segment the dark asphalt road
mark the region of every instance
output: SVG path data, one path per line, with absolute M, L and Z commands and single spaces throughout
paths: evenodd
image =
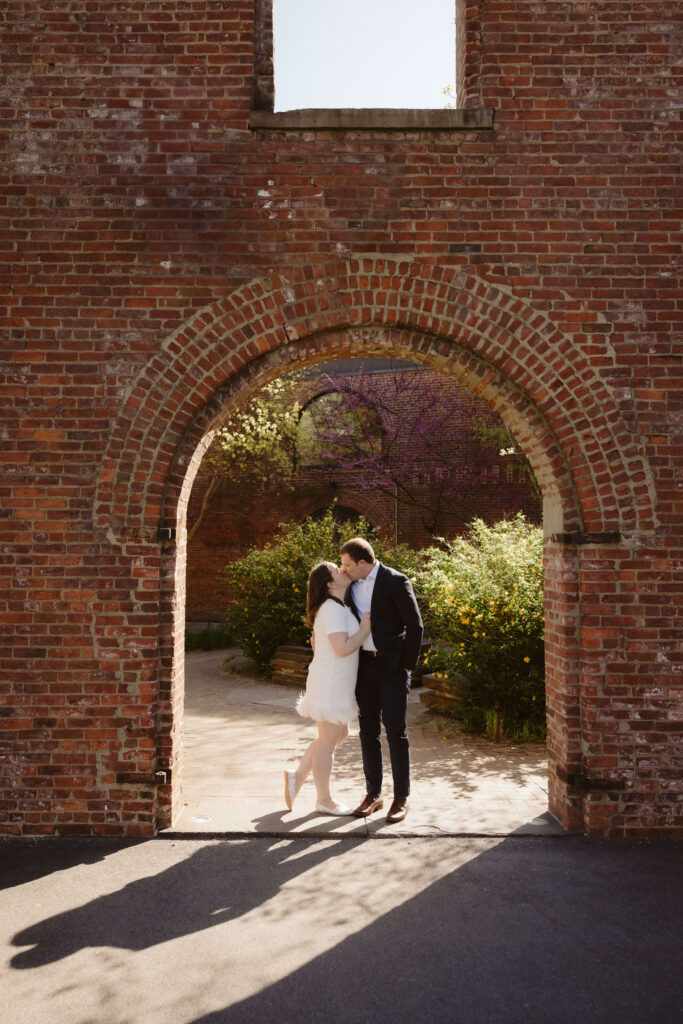
M 12 1022 L 49 1020 L 51 1024 L 223 1024 L 261 1022 L 456 1022 L 460 1024 L 613 1024 L 681 1024 L 683 1015 L 683 841 L 512 836 L 506 839 L 378 839 L 326 841 L 256 837 L 241 841 L 154 840 L 134 843 L 94 839 L 0 840 L 1 933 L 5 951 L 0 987 Z M 72 966 L 68 999 L 56 981 Z M 130 994 L 121 988 L 122 970 L 131 978 Z

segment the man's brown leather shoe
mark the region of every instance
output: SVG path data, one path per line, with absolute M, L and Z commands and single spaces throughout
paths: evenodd
M 352 815 L 358 817 L 367 817 L 377 810 L 383 808 L 383 798 L 380 796 L 371 796 L 370 794 L 366 794 L 365 798 L 357 808 L 353 810 Z
M 394 799 L 386 818 L 387 823 L 391 824 L 402 821 L 406 816 L 408 812 L 408 806 L 407 799 Z

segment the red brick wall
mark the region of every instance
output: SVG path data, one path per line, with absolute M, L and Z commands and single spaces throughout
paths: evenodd
M 87 832 L 148 834 L 170 820 L 181 794 L 185 511 L 206 435 L 229 410 L 283 370 L 339 356 L 370 354 L 410 358 L 472 386 L 515 431 L 543 487 L 546 525 L 550 808 L 567 825 L 602 834 L 681 831 L 679 635 L 681 528 L 674 483 L 678 451 L 672 416 L 679 398 L 680 123 L 674 109 L 681 8 L 668 2 L 465 0 L 464 102 L 476 125 L 478 105 L 495 113 L 491 130 L 249 130 L 250 105 L 255 94 L 253 5 L 245 0 L 113 4 L 90 0 L 24 0 L 0 11 L 2 171 L 0 248 L 6 304 L 1 423 L 0 546 L 3 604 L 0 662 L 2 773 L 0 828 L 7 833 Z M 259 54 L 257 74 L 267 80 L 268 54 Z
M 463 480 L 460 488 L 448 492 L 452 495 L 438 515 L 433 533 L 428 530 L 430 485 L 408 484 L 413 501 L 408 501 L 401 490 L 396 494 L 359 487 L 355 473 L 341 468 L 321 476 L 300 469 L 293 490 L 277 489 L 277 484 L 232 487 L 227 479 L 212 499 L 188 545 L 186 618 L 190 621 L 222 621 L 229 596 L 220 579 L 220 571 L 229 562 L 272 540 L 282 522 L 298 521 L 335 503 L 365 516 L 390 542 L 398 541 L 416 549 L 435 544 L 435 536 L 453 537 L 464 532 L 475 516 L 492 523 L 522 510 L 532 522 L 542 522 L 541 503 L 520 458 L 511 455 L 490 460 L 479 480 L 477 465 L 482 456 L 476 444 L 462 445 L 474 428 L 476 421 L 499 427 L 501 422 L 483 401 L 444 375 L 428 370 L 416 374 L 406 370 L 397 378 L 395 372 L 373 372 L 365 390 L 373 397 L 383 399 L 383 407 L 398 415 L 398 423 L 389 425 L 392 445 L 416 446 L 416 439 L 410 434 L 426 405 L 441 396 L 450 412 L 439 450 L 444 457 L 450 456 L 453 474 Z M 194 485 L 188 510 L 188 530 L 192 530 L 199 517 L 208 477 L 200 475 Z M 303 405 L 336 386 L 325 374 L 322 380 L 302 381 L 298 401 Z M 435 468 L 425 451 L 409 468 L 416 472 Z

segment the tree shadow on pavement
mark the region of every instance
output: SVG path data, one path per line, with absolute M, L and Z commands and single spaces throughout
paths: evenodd
M 252 997 L 195 1019 L 191 1024 L 249 1024 L 277 1020 L 279 1024 L 352 1024 L 381 1021 L 474 1024 L 577 1024 L 672 1024 L 682 1018 L 679 958 L 682 888 L 680 867 L 683 845 L 672 841 L 590 840 L 583 837 L 544 839 L 510 837 L 472 858 L 419 894 Z M 406 846 L 406 871 L 420 870 L 412 863 Z
M 32 947 L 16 954 L 11 961 L 11 967 L 22 969 L 34 968 L 63 959 L 83 948 L 105 946 L 141 950 L 238 918 L 273 897 L 291 878 L 343 853 L 344 843 L 331 841 L 323 846 L 316 840 L 296 842 L 297 857 L 292 859 L 292 842 L 259 840 L 209 842 L 187 858 L 154 875 L 137 879 L 121 889 L 44 920 L 17 933 L 13 938 L 13 945 Z M 308 845 L 309 852 L 299 852 Z
M 680 868 L 683 842 L 672 840 L 592 840 L 584 837 L 538 838 L 512 836 L 502 840 L 443 841 L 431 856 L 423 845 L 406 840 L 252 840 L 209 842 L 172 866 L 17 932 L 12 944 L 33 947 L 16 953 L 11 965 L 16 969 L 40 968 L 88 947 L 117 947 L 137 951 L 223 924 L 267 903 L 289 881 L 348 852 L 357 851 L 337 875 L 344 888 L 321 889 L 317 904 L 357 913 L 365 925 L 329 946 L 314 943 L 309 961 L 250 996 L 194 1019 L 192 1024 L 246 1024 L 274 1020 L 281 1024 L 377 1021 L 476 1024 L 573 1024 L 580 1019 L 595 1024 L 672 1024 L 680 1019 L 681 999 L 679 959 L 683 885 Z M 255 956 L 269 951 L 269 928 L 275 937 L 289 933 L 292 900 L 300 901 L 301 888 L 270 910 Z M 445 868 L 436 880 L 411 896 L 420 871 L 420 852 Z M 366 921 L 374 890 L 387 884 L 400 901 Z M 222 975 L 230 971 L 231 950 L 228 945 L 218 966 Z M 349 877 L 354 864 L 374 863 L 374 869 Z M 304 958 L 307 938 L 304 932 L 296 940 Z
M 120 850 L 147 841 L 135 838 L 128 840 L 117 839 L 113 848 L 111 839 L 99 837 L 81 837 L 71 840 L 63 838 L 40 837 L 34 838 L 0 837 L 0 891 L 33 881 L 59 871 L 65 871 L 77 866 L 103 862 L 113 849 Z
M 267 682 L 222 672 L 219 652 L 213 652 L 201 662 L 188 663 L 186 671 L 186 735 L 185 798 L 189 807 L 200 808 L 202 799 L 222 791 L 253 791 L 253 764 L 260 764 L 262 774 L 280 779 L 283 765 L 296 763 L 315 734 L 313 723 L 298 717 L 295 711 L 296 691 Z M 436 814 L 444 812 L 458 823 L 456 831 L 481 831 L 483 821 L 487 830 L 498 834 L 547 809 L 547 751 L 544 743 L 495 743 L 485 738 L 466 734 L 454 718 L 425 709 L 415 692 L 409 701 L 408 714 L 415 810 L 422 806 Z M 355 722 L 350 737 L 337 751 L 333 776 L 333 792 L 346 803 L 359 802 L 364 793 L 360 746 Z M 387 793 L 391 784 L 388 749 L 383 737 Z M 191 831 L 191 814 L 186 816 L 181 829 Z M 474 816 L 470 829 L 468 800 Z M 460 801 L 454 814 L 454 800 Z

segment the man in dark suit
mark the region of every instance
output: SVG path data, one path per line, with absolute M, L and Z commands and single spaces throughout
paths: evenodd
M 341 546 L 341 568 L 351 581 L 351 606 L 358 618 L 367 610 L 371 612 L 371 633 L 360 649 L 356 697 L 359 709 L 360 739 L 367 792 L 362 802 L 353 812 L 355 816 L 366 817 L 383 807 L 381 727 L 383 721 L 389 745 L 394 790 L 393 801 L 386 818 L 389 824 L 406 818 L 410 785 L 410 757 L 406 721 L 410 674 L 419 660 L 423 626 L 411 583 L 406 576 L 378 562 L 370 544 L 364 538 L 354 538 Z

